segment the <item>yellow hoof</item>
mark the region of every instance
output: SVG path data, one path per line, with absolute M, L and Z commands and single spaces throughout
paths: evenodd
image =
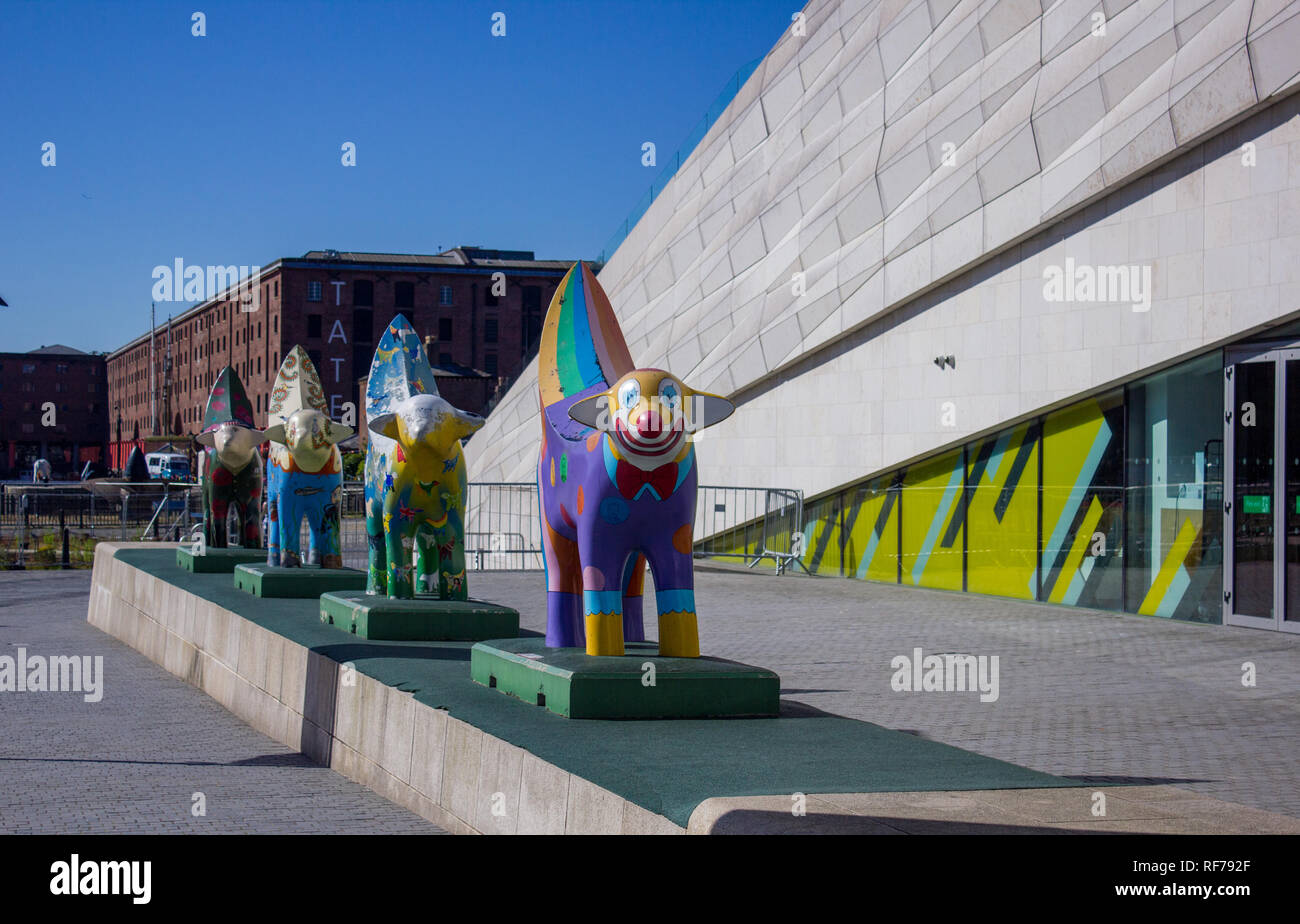
M 694 611 L 674 611 L 659 615 L 659 652 L 661 656 L 695 658 L 700 656 L 699 647 L 697 617 Z
M 589 613 L 585 615 L 586 639 L 586 651 L 587 655 L 620 656 L 624 655 L 624 646 L 622 617 L 621 613 Z

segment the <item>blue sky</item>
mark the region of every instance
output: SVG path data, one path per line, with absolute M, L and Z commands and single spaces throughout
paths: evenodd
M 592 259 L 599 252 L 737 68 L 769 51 L 801 4 L 789 0 L 609 2 L 237 3 L 17 3 L 0 1 L 0 87 L 0 298 L 0 351 L 20 351 L 59 341 L 86 350 L 112 350 L 147 329 L 153 267 L 181 258 L 188 264 L 260 264 L 318 249 L 433 253 L 459 244 L 534 250 L 539 258 Z M 659 168 L 641 165 L 642 142 L 657 144 Z M 357 167 L 341 166 L 343 142 L 357 144 Z M 206 14 L 206 37 L 191 35 L 191 13 Z M 492 14 L 505 12 L 506 37 L 491 36 Z M 42 167 L 42 144 L 55 142 L 56 166 Z

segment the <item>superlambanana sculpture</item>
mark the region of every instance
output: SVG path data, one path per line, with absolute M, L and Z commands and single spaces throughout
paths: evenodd
M 370 439 L 367 447 L 365 500 L 369 555 L 368 592 L 395 598 L 413 598 L 417 582 L 435 575 L 441 599 L 468 600 L 464 547 L 464 520 L 467 478 L 460 440 L 478 430 L 484 423 L 482 418 L 455 408 L 438 394 L 432 370 L 416 332 L 400 314 L 389 325 L 376 349 L 367 385 L 366 410 Z
M 221 370 L 211 390 L 206 407 L 202 430 L 195 439 L 204 447 L 200 476 L 204 505 L 204 534 L 207 545 L 216 548 L 228 547 L 229 541 L 227 522 L 233 511 L 238 527 L 237 539 L 243 548 L 261 548 L 261 503 L 263 480 L 259 448 L 265 435 L 254 424 L 252 405 L 238 376 L 231 366 Z
M 692 553 L 697 481 L 692 433 L 727 418 L 735 408 L 727 398 L 695 391 L 666 371 L 635 367 L 607 297 L 584 263 L 571 267 L 551 301 L 542 333 L 538 365 L 543 437 L 538 470 L 548 587 L 547 645 L 553 647 L 585 647 L 590 655 L 622 655 L 625 641 L 644 641 L 641 595 L 646 562 L 653 573 L 658 611 L 660 655 L 698 658 L 699 650 Z
M 341 453 L 336 444 L 352 436 L 354 429 L 330 420 L 319 376 L 306 352 L 297 345 L 285 355 L 270 394 L 266 438 L 272 442 L 267 461 L 267 535 L 268 564 L 294 568 L 301 564 L 300 537 L 302 518 L 307 520 L 310 539 L 307 563 L 328 568 L 343 568 L 340 540 L 340 510 L 343 476 Z

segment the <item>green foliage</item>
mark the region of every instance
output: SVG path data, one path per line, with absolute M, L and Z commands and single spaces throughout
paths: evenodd
M 363 477 L 363 473 L 365 458 L 365 453 L 361 452 L 353 452 L 343 454 L 343 469 L 345 480 L 359 480 Z

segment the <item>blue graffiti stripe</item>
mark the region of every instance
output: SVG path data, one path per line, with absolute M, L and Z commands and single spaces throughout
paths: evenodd
M 919 584 L 929 558 L 937 541 L 943 525 L 960 489 L 962 478 L 962 467 L 959 460 L 954 465 L 949 481 L 912 570 L 912 579 L 914 584 Z

